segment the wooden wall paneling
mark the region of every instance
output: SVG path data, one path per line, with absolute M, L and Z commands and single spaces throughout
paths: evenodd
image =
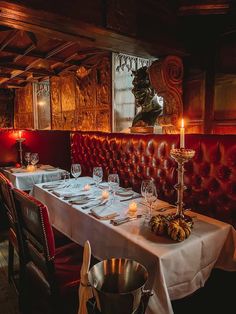
M 14 91 L 11 89 L 0 89 L 0 128 L 9 128 L 13 127 L 13 120 L 14 102 Z
M 62 121 L 63 129 L 65 130 L 69 130 L 74 128 L 75 126 L 75 112 L 76 108 L 75 83 L 75 79 L 74 75 L 71 74 L 61 75 L 61 91 L 60 89 L 61 95 L 61 99 L 62 117 Z
M 14 113 L 15 111 L 14 118 L 14 124 L 15 128 L 34 128 L 33 104 L 33 89 L 32 84 L 28 84 L 23 88 L 17 90 L 16 93 L 15 104 Z
M 137 15 L 137 1 L 133 0 L 109 0 L 111 1 L 107 1 L 106 8 L 106 27 L 120 33 L 124 33 L 128 35 L 132 35 L 132 36 L 136 35 L 137 29 L 137 23 L 136 19 Z
M 59 129 L 57 130 L 63 129 L 62 120 L 62 114 L 61 99 L 61 95 L 60 91 L 61 85 L 60 77 L 51 77 L 50 80 L 51 100 L 51 125 L 52 129 Z
M 184 110 L 184 116 L 187 121 L 186 129 L 188 133 L 204 133 L 204 122 L 205 100 L 205 72 L 197 72 L 199 73 L 192 74 L 187 77 L 185 77 L 184 82 L 183 106 Z

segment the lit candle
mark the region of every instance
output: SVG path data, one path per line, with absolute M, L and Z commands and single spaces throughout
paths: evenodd
M 184 119 L 182 119 L 182 121 L 180 131 L 180 148 L 185 148 L 185 134 L 184 123 Z
M 109 197 L 109 191 L 107 190 L 103 190 L 102 193 L 102 198 L 104 199 L 108 199 Z
M 84 187 L 85 192 L 86 191 L 89 191 L 91 188 L 92 187 L 88 184 L 87 183 Z
M 32 172 L 35 171 L 35 166 L 33 165 L 27 165 L 27 170 L 28 172 Z
M 129 205 L 129 210 L 128 211 L 129 215 L 134 216 L 136 215 L 137 211 L 137 203 L 133 201 L 133 203 L 132 201 Z
M 21 140 L 22 135 L 22 131 L 19 131 L 19 137 Z

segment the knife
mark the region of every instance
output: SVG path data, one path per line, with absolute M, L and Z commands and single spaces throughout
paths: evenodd
M 143 196 L 139 195 L 135 195 L 137 196 L 133 196 L 125 199 L 121 199 L 120 202 L 122 202 L 134 199 L 140 198 Z

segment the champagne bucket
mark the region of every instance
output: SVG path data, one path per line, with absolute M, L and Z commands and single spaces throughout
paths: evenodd
M 148 272 L 144 266 L 134 260 L 121 258 L 114 258 L 102 261 L 94 265 L 90 270 L 88 274 L 88 278 L 93 290 L 93 293 L 95 297 L 98 310 L 103 314 L 133 314 L 138 308 L 142 298 L 145 284 L 146 284 L 148 277 Z

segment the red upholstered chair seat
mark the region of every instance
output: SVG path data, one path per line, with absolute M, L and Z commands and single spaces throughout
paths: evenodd
M 55 268 L 55 280 L 57 283 L 61 295 L 69 294 L 68 289 L 74 288 L 78 289 L 80 281 L 80 276 L 79 278 L 82 263 L 83 259 L 83 252 L 81 249 L 81 247 L 74 243 L 70 243 L 57 249 L 56 249 L 54 262 Z

